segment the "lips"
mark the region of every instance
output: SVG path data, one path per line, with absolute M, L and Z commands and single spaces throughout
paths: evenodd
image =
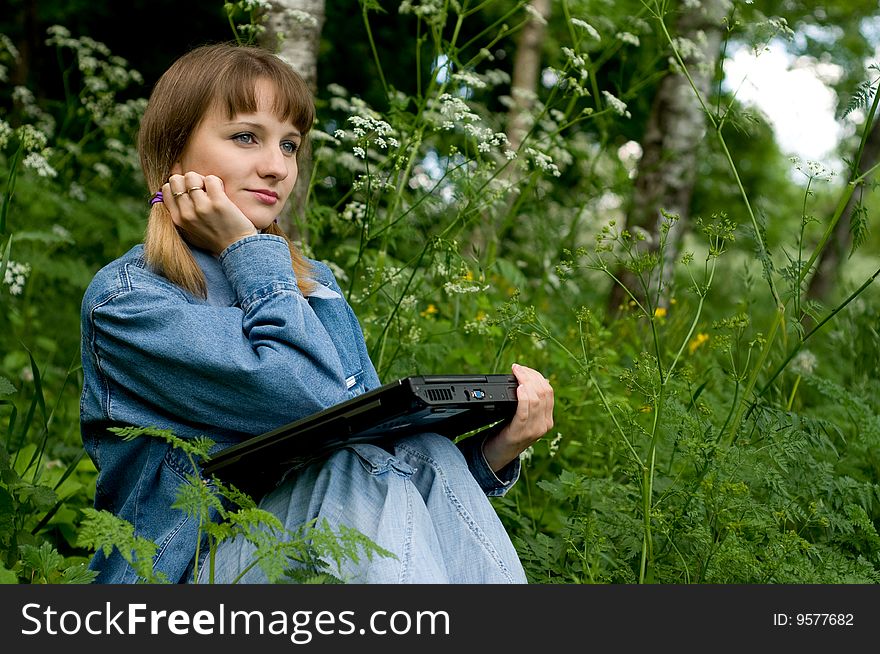
M 250 193 L 260 202 L 267 205 L 273 205 L 277 203 L 279 199 L 279 195 L 275 192 L 267 189 L 248 189 L 249 194 Z

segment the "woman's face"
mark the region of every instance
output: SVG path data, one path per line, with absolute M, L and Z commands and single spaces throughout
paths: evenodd
M 293 123 L 283 122 L 272 112 L 275 89 L 267 80 L 257 80 L 256 85 L 257 109 L 255 113 L 240 113 L 229 119 L 222 110 L 216 107 L 208 111 L 199 125 L 191 135 L 182 155 L 172 170 L 173 174 L 197 173 L 203 176 L 215 175 L 223 181 L 225 193 L 253 224 L 259 230 L 265 229 L 276 219 L 291 194 L 298 174 L 296 154 L 303 137 Z

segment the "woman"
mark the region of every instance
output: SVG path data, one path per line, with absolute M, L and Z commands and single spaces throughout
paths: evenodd
M 314 118 L 313 99 L 301 78 L 275 55 L 255 48 L 221 44 L 199 47 L 177 60 L 155 85 L 140 127 L 139 152 L 145 179 L 154 195 L 144 242 L 98 272 L 85 294 L 82 307 L 84 385 L 81 406 L 82 442 L 99 470 L 94 504 L 132 522 L 136 534 L 158 544 L 152 568 L 172 581 L 192 581 L 199 531 L 196 521 L 171 505 L 190 468 L 186 456 L 163 441 L 145 437 L 126 441 L 105 430 L 112 425 L 134 425 L 169 429 L 184 439 L 206 434 L 222 448 L 333 405 L 379 385 L 358 322 L 327 265 L 305 259 L 275 223 L 298 177 L 297 160 Z M 521 562 L 486 496 L 504 494 L 519 475 L 518 455 L 552 426 L 553 393 L 544 376 L 528 367 L 512 367 L 519 384 L 517 412 L 509 424 L 455 444 L 447 438 L 428 433 L 402 439 L 388 449 L 366 444 L 349 447 L 292 475 L 261 500 L 290 530 L 313 518 L 356 529 L 397 557 L 347 563 L 340 574 L 352 582 L 525 582 Z M 250 547 L 238 539 L 217 548 L 215 581 L 231 582 L 249 565 Z M 108 557 L 99 551 L 91 561 L 101 583 L 128 583 L 139 579 L 116 549 Z M 256 565 L 242 581 L 266 581 Z

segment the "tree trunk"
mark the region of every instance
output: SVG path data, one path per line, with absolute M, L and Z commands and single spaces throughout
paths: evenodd
M 325 18 L 325 0 L 271 0 L 271 8 L 266 15 L 266 30 L 261 38 L 262 45 L 274 51 L 297 71 L 307 83 L 313 94 L 317 94 L 317 62 L 320 37 Z M 311 152 L 305 148 L 298 157 L 299 175 L 290 201 L 292 214 L 285 213 L 279 219 L 282 228 L 292 237 L 304 240 L 306 236 L 305 232 L 299 233 L 294 215 L 302 222 L 305 212 L 305 201 L 312 174 L 312 163 Z
M 514 56 L 511 83 L 511 96 L 514 104 L 509 108 L 507 134 L 511 150 L 517 151 L 531 126 L 531 116 L 541 68 L 541 47 L 546 29 L 546 24 L 533 16 L 524 27 L 520 35 Z M 550 0 L 531 0 L 530 5 L 545 21 L 549 19 L 551 9 Z
M 806 297 L 819 301 L 827 301 L 839 280 L 841 266 L 852 241 L 851 226 L 853 212 L 858 205 L 857 193 L 852 194 L 825 248 L 820 254 L 816 264 L 816 271 L 810 280 L 806 293 Z M 865 144 L 859 164 L 859 174 L 864 173 L 880 160 L 880 120 L 874 122 Z
M 681 237 L 687 225 L 697 166 L 699 148 L 706 134 L 707 120 L 700 103 L 686 77 L 679 71 L 663 77 L 655 96 L 642 142 L 643 154 L 639 164 L 632 202 L 627 218 L 629 228 L 640 227 L 652 235 L 648 249 L 656 251 L 659 245 L 663 210 L 679 217 L 669 232 L 664 253 L 663 277 L 671 276 L 678 254 Z M 685 10 L 675 24 L 677 37 L 688 40 L 695 46 L 694 51 L 683 59 L 698 91 L 704 99 L 709 96 L 722 41 L 722 21 L 730 9 L 730 0 L 705 0 L 698 9 Z M 634 275 L 628 271 L 618 271 L 618 276 L 637 297 L 645 295 Z M 609 302 L 609 312 L 616 312 L 626 297 L 624 290 L 615 284 Z M 662 289 L 657 303 L 662 306 L 669 300 Z M 652 292 L 658 286 L 656 277 L 651 285 Z

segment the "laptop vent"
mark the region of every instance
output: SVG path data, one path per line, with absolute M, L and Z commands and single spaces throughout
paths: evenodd
M 451 389 L 447 388 L 439 388 L 437 389 L 428 389 L 427 391 L 429 399 L 433 401 L 453 400 L 453 393 Z

